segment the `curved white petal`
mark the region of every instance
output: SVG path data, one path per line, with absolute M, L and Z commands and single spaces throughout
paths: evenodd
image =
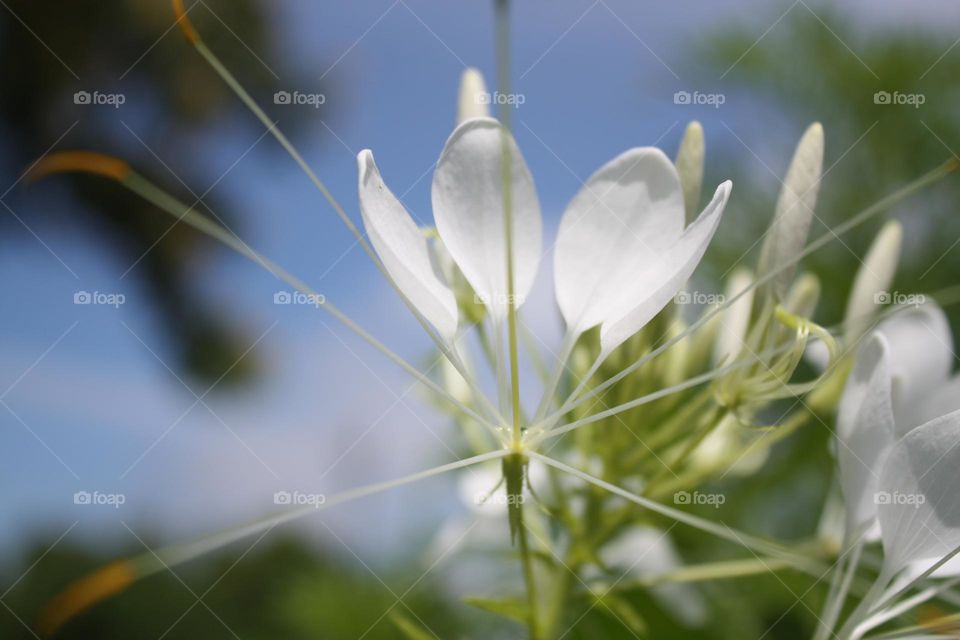
M 515 142 L 496 120 L 484 117 L 465 121 L 451 134 L 437 164 L 432 187 L 433 210 L 439 234 L 450 253 L 475 291 L 495 317 L 504 318 L 508 304 L 502 163 L 503 157 L 503 135 L 507 135 L 508 150 L 512 162 L 510 195 L 513 224 L 514 290 L 517 307 L 523 302 L 532 287 L 541 254 L 541 220 L 539 204 L 531 175 Z
M 868 338 L 857 354 L 854 366 L 845 386 L 839 409 L 837 428 L 837 456 L 840 474 L 840 482 L 846 505 L 847 519 L 846 530 L 848 537 L 873 525 L 877 515 L 876 500 L 880 471 L 894 442 L 894 421 L 891 400 L 891 383 L 887 354 L 887 341 L 880 335 L 876 334 Z
M 372 244 L 388 273 L 400 290 L 445 339 L 450 340 L 457 331 L 458 313 L 454 295 L 447 285 L 439 278 L 431 260 L 427 239 L 400 202 L 384 184 L 371 152 L 365 149 L 357 157 L 359 176 L 359 201 L 363 222 Z
M 567 207 L 559 227 L 554 258 L 556 298 L 569 330 L 579 333 L 609 319 L 611 311 L 625 294 L 640 265 L 656 260 L 665 247 L 675 244 L 684 230 L 684 199 L 679 177 L 673 164 L 658 148 L 646 147 L 631 149 L 606 164 L 593 174 Z
M 664 247 L 661 253 L 653 259 L 638 265 L 629 282 L 623 283 L 625 287 L 608 319 L 604 320 L 601 330 L 601 347 L 604 354 L 608 354 L 639 330 L 667 304 L 690 277 L 702 258 L 717 228 L 733 184 L 727 180 L 718 187 L 711 201 L 694 223 L 689 226 L 672 246 Z
M 922 397 L 921 401 L 917 403 L 910 415 L 910 422 L 918 425 L 960 409 L 960 376 L 955 376 L 946 383 L 932 390 Z
M 877 331 L 886 337 L 890 347 L 889 358 L 893 387 L 893 401 L 898 435 L 902 435 L 922 423 L 920 415 L 930 416 L 924 412 L 924 397 L 933 390 L 945 385 L 948 381 L 953 361 L 953 344 L 950 329 L 944 312 L 935 304 L 927 303 L 918 307 L 901 309 L 879 325 Z
M 931 421 L 912 430 L 894 445 L 883 468 L 879 482 L 881 500 L 878 509 L 882 538 L 888 570 L 898 570 L 918 561 L 929 561 L 928 567 L 960 545 L 960 410 Z
M 669 573 L 683 566 L 683 562 L 676 550 L 667 532 L 648 526 L 638 525 L 627 530 L 601 549 L 600 558 L 605 565 L 615 568 L 624 578 L 628 576 L 640 580 Z M 698 626 L 705 623 L 707 615 L 706 606 L 699 592 L 689 584 L 667 582 L 650 590 L 661 604 L 681 621 L 690 626 Z

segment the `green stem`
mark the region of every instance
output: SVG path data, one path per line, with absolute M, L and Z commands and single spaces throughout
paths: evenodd
M 564 567 L 557 571 L 551 584 L 550 596 L 542 629 L 542 637 L 547 639 L 555 637 L 563 620 L 570 591 L 573 584 L 574 573 L 580 569 L 572 553 L 568 553 L 563 562 Z
M 538 614 L 537 616 L 538 601 L 535 583 L 533 563 L 529 548 L 526 526 L 523 519 L 521 506 L 520 511 L 520 524 L 517 534 L 518 543 L 523 569 L 524 578 L 526 585 L 528 608 L 528 627 L 530 640 L 540 640 Z
M 794 569 L 789 561 L 778 558 L 770 557 L 759 557 L 746 559 L 685 566 L 671 572 L 652 576 L 635 582 L 625 582 L 618 585 L 615 589 L 619 591 L 628 591 L 634 588 L 648 588 L 664 584 L 681 583 L 689 583 L 742 577 L 768 573 L 774 571 Z
M 503 197 L 505 246 L 506 254 L 507 315 L 511 385 L 511 399 L 513 410 L 513 446 L 519 448 L 521 440 L 522 422 L 520 406 L 517 324 L 517 311 L 515 287 L 515 278 L 512 197 L 512 170 L 513 162 L 510 144 L 510 106 L 505 100 L 500 108 L 500 118 L 503 129 L 501 136 L 502 155 L 501 170 Z M 501 95 L 508 95 L 510 90 L 509 81 L 510 54 L 509 31 L 509 0 L 496 0 L 496 29 L 498 60 L 498 85 Z

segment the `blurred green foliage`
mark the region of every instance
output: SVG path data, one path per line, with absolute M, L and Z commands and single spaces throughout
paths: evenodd
M 108 0 L 97 2 L 11 0 L 0 13 L 0 81 L 6 89 L 0 97 L 0 160 L 10 183 L 55 143 L 58 149 L 90 149 L 121 157 L 153 181 L 192 203 L 216 177 L 194 154 L 198 132 L 243 107 L 185 41 L 175 23 L 170 1 Z M 208 302 L 193 283 L 194 260 L 211 247 L 184 225 L 173 226 L 138 197 L 101 179 L 73 174 L 24 190 L 22 182 L 4 198 L 14 215 L 5 209 L 0 217 L 0 241 L 37 244 L 25 225 L 42 237 L 80 228 L 87 240 L 108 246 L 121 273 L 130 265 L 130 280 L 146 288 L 172 351 L 185 370 L 208 384 L 228 372 L 227 381 L 242 381 L 256 369 L 253 357 L 237 361 L 250 342 L 244 327 Z M 279 75 L 288 85 L 299 76 L 277 56 L 276 30 L 260 0 L 223 0 L 191 4 L 190 18 L 227 65 L 239 70 L 254 96 L 266 102 L 276 89 Z M 122 107 L 76 105 L 73 96 L 78 91 L 125 94 Z M 204 196 L 205 205 L 226 217 L 216 193 Z M 235 119 L 259 132 L 252 116 Z M 286 128 L 296 128 L 296 113 L 283 121 Z M 233 218 L 225 218 L 232 227 L 240 229 Z M 175 176 L 166 167 L 177 167 Z
M 759 41 L 760 30 L 744 26 L 711 34 L 703 46 L 691 52 L 690 64 L 703 78 L 733 86 L 737 93 L 724 108 L 731 108 L 734 100 L 750 100 L 749 109 L 759 114 L 776 114 L 765 120 L 780 128 L 765 138 L 790 146 L 809 123 L 820 120 L 825 127 L 827 145 L 825 173 L 811 237 L 816 237 L 906 183 L 960 152 L 960 122 L 956 111 L 960 56 L 953 32 L 888 27 L 863 28 L 839 10 L 817 3 L 808 8 L 798 4 Z M 894 289 L 903 292 L 933 292 L 955 285 L 960 263 L 960 179 L 954 176 L 889 213 L 904 222 L 905 244 Z M 738 187 L 718 264 L 727 266 L 741 257 L 746 239 L 759 237 L 767 227 L 780 184 L 775 173 L 784 171 L 790 154 L 768 168 L 759 164 L 749 149 L 736 142 L 721 152 L 708 152 L 707 170 L 722 168 Z M 827 325 L 841 320 L 852 277 L 883 219 L 878 219 L 805 259 L 804 267 L 820 276 L 824 288 L 817 318 Z M 922 105 L 892 104 L 898 97 L 919 95 Z M 780 13 L 779 9 L 768 12 L 771 25 Z
M 407 575 L 396 570 L 376 576 L 346 558 L 320 552 L 298 539 L 277 537 L 263 542 L 245 554 L 228 550 L 176 570 L 176 574 L 162 573 L 106 602 L 68 624 L 56 637 L 64 639 L 137 638 L 198 639 L 306 639 L 354 640 L 362 636 L 371 640 L 382 640 L 399 637 L 389 611 L 410 615 L 410 609 L 442 638 L 455 637 L 456 621 L 451 609 L 428 579 L 409 591 L 398 605 L 395 600 L 417 580 L 419 574 Z M 0 607 L 0 636 L 6 640 L 35 638 L 26 625 L 34 623 L 41 608 L 66 582 L 113 559 L 61 543 L 47 553 L 42 545 L 26 555 L 23 565 L 7 569 L 2 575 L 3 588 L 16 584 L 3 599 L 6 608 Z
M 300 539 L 279 537 L 262 541 L 250 552 L 227 550 L 176 569 L 176 575 L 162 573 L 101 604 L 71 622 L 55 637 L 64 639 L 147 638 L 189 639 L 206 638 L 355 640 L 361 636 L 370 640 L 403 638 L 398 619 L 440 638 L 522 638 L 521 627 L 447 598 L 440 567 L 428 572 L 414 563 L 375 574 L 347 557 L 320 551 Z M 723 620 L 723 628 L 687 629 L 679 625 L 644 591 L 636 589 L 616 594 L 642 616 L 648 632 L 640 637 L 696 639 L 760 637 L 769 627 L 768 638 L 785 640 L 810 636 L 810 616 L 796 598 L 809 588 L 811 579 L 787 572 L 748 580 L 717 582 L 704 587 L 714 606 L 710 619 Z M 0 584 L 9 589 L 0 608 L 0 636 L 6 640 L 34 639 L 31 626 L 45 603 L 69 581 L 115 558 L 62 543 L 48 551 L 51 540 L 26 553 L 19 563 L 0 572 Z M 567 639 L 635 638 L 622 622 L 623 616 L 585 595 L 568 610 L 565 625 L 571 627 Z M 820 606 L 819 594 L 813 590 L 802 599 L 811 608 Z M 503 558 L 504 562 L 516 563 L 516 558 Z

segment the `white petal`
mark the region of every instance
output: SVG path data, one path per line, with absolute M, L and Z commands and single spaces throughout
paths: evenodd
M 505 318 L 508 304 L 502 163 L 504 130 L 496 120 L 482 118 L 465 121 L 451 134 L 437 164 L 432 187 L 433 210 L 439 234 L 450 253 L 473 288 L 496 318 Z M 510 189 L 513 226 L 514 286 L 515 301 L 518 307 L 527 296 L 534 281 L 541 253 L 541 219 L 539 205 L 531 175 L 513 138 L 507 133 L 508 148 L 512 163 Z
M 759 278 L 779 268 L 784 268 L 764 289 L 781 299 L 792 281 L 796 266 L 784 267 L 795 260 L 804 247 L 814 214 L 822 170 L 824 150 L 824 139 L 823 128 L 818 122 L 808 128 L 799 142 L 784 181 L 776 206 L 773 220 L 763 245 L 757 273 Z
M 889 359 L 893 384 L 893 401 L 898 435 L 902 435 L 922 423 L 920 415 L 929 415 L 924 412 L 924 397 L 933 390 L 947 384 L 953 361 L 953 344 L 948 322 L 942 309 L 931 302 L 915 308 L 905 308 L 895 313 L 879 325 L 877 330 L 886 337 L 890 348 Z
M 683 563 L 666 532 L 649 526 L 635 526 L 622 533 L 601 549 L 600 556 L 603 564 L 626 572 L 623 576 L 630 576 L 641 579 L 668 573 L 681 567 Z M 673 613 L 678 619 L 690 626 L 697 626 L 705 622 L 707 611 L 700 593 L 690 585 L 673 583 L 666 583 L 651 590 L 662 606 Z
M 934 389 L 925 395 L 920 402 L 916 403 L 908 421 L 917 424 L 922 424 L 933 419 L 960 409 L 960 376 L 954 376 L 945 384 Z
M 690 277 L 702 258 L 717 228 L 730 193 L 732 185 L 728 180 L 718 187 L 711 201 L 695 222 L 686 229 L 676 243 L 664 249 L 658 257 L 637 266 L 630 282 L 625 283 L 625 289 L 609 319 L 604 321 L 601 330 L 601 349 L 607 355 L 639 330 L 669 302 Z
M 453 293 L 438 276 L 431 259 L 427 240 L 404 207 L 384 183 L 370 151 L 365 150 L 358 154 L 359 184 L 359 201 L 363 222 L 370 239 L 386 270 L 397 286 L 413 305 L 437 330 L 441 336 L 450 340 L 457 330 L 458 313 Z
M 917 427 L 898 441 L 891 450 L 883 469 L 880 480 L 881 502 L 878 509 L 887 568 L 895 571 L 917 561 L 936 561 L 960 546 L 960 445 L 960 412 L 954 412 Z
M 480 72 L 474 68 L 467 68 L 462 72 L 460 83 L 458 101 L 457 121 L 458 125 L 472 118 L 489 117 L 489 103 L 490 99 L 484 79 Z
M 678 175 L 672 163 L 659 149 L 648 147 L 631 149 L 609 162 L 592 175 L 567 208 L 560 223 L 554 257 L 556 297 L 569 330 L 579 333 L 609 319 L 611 311 L 626 294 L 630 282 L 642 265 L 658 259 L 664 248 L 675 244 L 683 232 L 684 222 L 683 195 Z
M 891 401 L 891 381 L 888 366 L 886 341 L 881 335 L 874 335 L 869 338 L 857 353 L 853 370 L 847 380 L 840 405 L 837 426 L 837 453 L 841 485 L 847 509 L 847 536 L 853 536 L 873 524 L 877 514 L 876 498 L 881 469 L 894 442 L 894 422 Z
M 902 227 L 898 221 L 890 221 L 883 227 L 874 240 L 855 277 L 848 302 L 844 319 L 844 339 L 847 344 L 853 344 L 871 324 L 878 307 L 879 296 L 889 291 L 899 260 L 902 241 Z

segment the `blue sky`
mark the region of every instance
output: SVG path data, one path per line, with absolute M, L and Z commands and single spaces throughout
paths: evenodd
M 129 529 L 167 541 L 272 509 L 271 494 L 278 490 L 330 492 L 364 482 L 382 480 L 450 459 L 450 425 L 422 402 L 404 374 L 320 312 L 271 304 L 278 284 L 239 257 L 223 256 L 194 265 L 206 293 L 246 327 L 266 373 L 263 385 L 236 394 L 212 392 L 200 402 L 170 368 L 142 290 L 122 275 L 129 267 L 99 253 L 90 239 L 46 231 L 37 238 L 23 228 L 24 241 L 6 244 L 0 259 L 0 276 L 8 302 L 0 325 L 5 337 L 0 360 L 0 422 L 5 427 L 0 457 L 0 545 L 28 542 L 36 532 L 110 544 L 136 544 Z M 730 24 L 746 25 L 760 38 L 777 38 L 777 19 L 787 11 L 809 11 L 804 3 L 702 0 L 679 3 L 588 1 L 514 3 L 514 90 L 526 99 L 513 115 L 516 136 L 537 183 L 549 238 L 563 207 L 595 168 L 630 146 L 656 144 L 673 154 L 687 120 L 703 120 L 710 149 L 748 144 L 762 161 L 781 171 L 805 122 L 785 122 L 734 87 L 697 80 L 687 53 L 711 31 Z M 428 222 L 431 169 L 453 124 L 457 81 L 464 64 L 479 67 L 492 81 L 492 10 L 489 2 L 382 1 L 327 3 L 287 0 L 272 2 L 284 57 L 325 89 L 329 119 L 314 122 L 294 141 L 349 212 L 356 214 L 355 152 L 371 147 L 386 180 L 417 217 Z M 212 181 L 226 172 L 214 192 L 237 210 L 246 240 L 317 287 L 403 356 L 417 362 L 430 346 L 312 186 L 291 161 L 285 163 L 269 137 L 254 145 L 259 133 L 225 123 L 199 142 L 188 158 L 166 158 L 175 173 L 180 163 L 201 162 Z M 448 510 L 455 497 L 442 480 L 333 511 L 322 519 L 364 549 L 394 549 Z M 867 34 L 915 23 L 956 23 L 960 8 L 952 2 L 880 3 L 862 0 L 842 5 Z M 557 335 L 545 267 L 529 320 L 548 337 Z M 72 495 L 80 490 L 124 493 L 123 507 L 74 507 Z M 726 93 L 724 107 L 675 105 L 672 96 L 678 90 Z M 73 305 L 73 295 L 80 291 L 122 293 L 127 299 L 120 308 Z M 202 66 L 202 60 L 183 45 L 184 64 Z M 289 86 L 280 77 L 277 89 L 307 91 L 310 86 Z M 268 106 L 283 127 L 283 107 Z M 709 167 L 707 176 L 722 179 L 722 167 Z M 149 126 L 128 112 L 134 126 Z

